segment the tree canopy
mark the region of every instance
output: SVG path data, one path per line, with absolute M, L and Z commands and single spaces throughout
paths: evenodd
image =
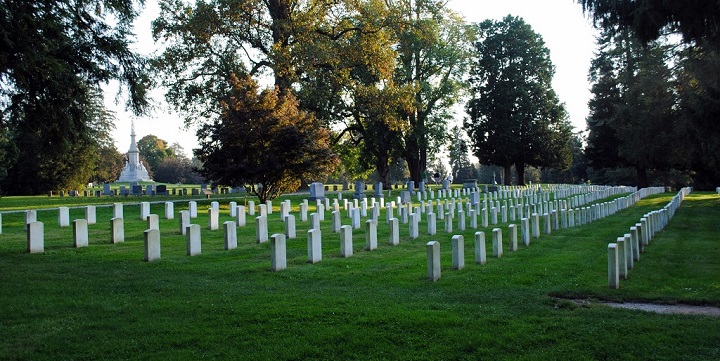
M 33 194 L 78 187 L 89 180 L 95 166 L 97 150 L 108 127 L 109 116 L 103 105 L 98 85 L 117 79 L 128 93 L 128 106 L 138 114 L 147 108 L 146 92 L 150 80 L 145 74 L 145 60 L 130 50 L 132 20 L 137 16 L 136 5 L 143 2 L 100 0 L 81 1 L 77 0 L 0 0 L 0 104 L 1 108 L 0 129 L 3 140 L 3 172 L 2 191 L 13 194 Z
M 568 143 L 571 132 L 564 105 L 560 103 L 551 85 L 554 68 L 549 57 L 549 52 L 541 38 L 531 27 L 518 17 L 508 16 L 501 21 L 488 20 L 476 25 L 477 39 L 474 43 L 475 51 L 470 71 L 471 99 L 466 106 L 468 116 L 463 123 L 470 138 L 473 151 L 482 164 L 492 164 L 502 166 L 505 172 L 504 181 L 511 185 L 511 165 L 517 166 L 518 184 L 524 184 L 524 165 L 566 168 L 570 162 Z
M 284 193 L 297 190 L 302 180 L 313 180 L 329 174 L 337 164 L 337 158 L 329 148 L 330 134 L 312 115 L 298 109 L 296 99 L 291 93 L 268 89 L 260 91 L 256 82 L 250 76 L 241 78 L 230 77 L 232 91 L 221 105 L 222 115 L 214 121 L 204 125 L 197 131 L 201 147 L 194 152 L 204 165 L 200 171 L 205 178 L 215 183 L 231 186 L 245 186 L 263 202 Z

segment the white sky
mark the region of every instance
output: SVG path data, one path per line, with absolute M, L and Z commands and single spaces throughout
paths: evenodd
M 580 6 L 573 0 L 448 0 L 449 7 L 463 15 L 468 23 L 480 22 L 486 19 L 500 19 L 509 14 L 520 17 L 542 36 L 550 52 L 551 59 L 556 68 L 553 86 L 561 101 L 565 103 L 572 123 L 576 130 L 585 130 L 585 119 L 588 113 L 587 105 L 590 95 L 587 73 L 595 48 L 594 30 L 590 22 L 582 13 Z M 189 155 L 198 145 L 194 129 L 185 130 L 181 117 L 173 112 L 164 101 L 162 90 L 157 90 L 152 93 L 157 108 L 151 116 L 138 118 L 123 110 L 122 99 L 119 105 L 115 103 L 116 88 L 112 86 L 107 87 L 106 106 L 115 111 L 118 119 L 114 136 L 115 144 L 121 153 L 128 150 L 131 120 L 135 120 L 135 126 L 138 139 L 149 134 L 153 134 L 171 144 L 178 141 Z M 137 38 L 135 49 L 140 53 L 149 54 L 156 48 L 151 37 L 150 23 L 157 17 L 159 10 L 156 0 L 146 0 L 146 6 L 141 16 L 136 20 L 135 31 Z M 460 111 L 457 115 L 457 122 L 461 121 L 464 115 Z

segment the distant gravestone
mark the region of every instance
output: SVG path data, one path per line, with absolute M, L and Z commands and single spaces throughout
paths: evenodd
M 34 221 L 28 224 L 27 240 L 28 248 L 29 253 L 44 253 L 44 224 L 41 222 Z
M 132 185 L 132 194 L 135 195 L 141 195 L 142 193 L 142 186 L 138 185 L 134 185 L 133 187 Z
M 366 198 L 365 191 L 365 186 L 364 182 L 360 181 L 356 181 L 355 184 L 355 189 L 354 198 L 357 199 Z
M 110 196 L 108 195 L 112 195 L 111 188 L 110 184 L 109 183 L 105 183 L 103 186 L 103 195 Z
M 463 182 L 463 189 L 476 189 L 477 187 L 477 180 L 475 179 L 469 179 L 464 181 Z
M 440 245 L 438 241 L 427 242 L 427 274 L 430 281 L 434 282 L 440 279 L 441 270 L 440 259 Z
M 411 192 L 409 191 L 401 191 L 400 194 L 400 202 L 404 204 L 410 202 L 411 202 L 412 198 L 411 197 Z
M 168 195 L 167 186 L 165 185 L 159 185 L 156 187 L 155 194 L 160 195 Z
M 322 260 L 321 232 L 321 229 L 312 229 L 307 232 L 308 254 L 308 259 L 309 263 L 316 263 Z
M 88 246 L 88 224 L 87 220 L 83 219 L 78 219 L 73 221 L 73 239 L 75 248 L 86 247 Z
M 448 180 L 446 179 L 442 181 L 442 190 L 446 190 L 444 191 L 450 190 L 450 186 L 451 182 Z
M 411 180 L 406 183 L 406 189 L 411 195 L 415 194 L 415 182 Z
M 96 206 L 92 205 L 89 205 L 85 207 L 86 219 L 88 225 L 91 225 L 96 223 Z
M 229 250 L 237 248 L 237 229 L 235 221 L 225 221 L 223 224 L 224 234 L 225 250 Z
M 315 201 L 316 200 L 323 200 L 325 199 L 325 195 L 324 193 L 325 191 L 323 183 L 317 182 L 315 182 L 310 185 L 310 195 L 309 200 Z
M 160 239 L 160 231 L 156 229 L 149 229 L 144 232 L 144 255 L 145 253 L 144 261 L 149 262 L 154 261 L 160 259 L 161 254 Z
M 379 198 L 383 196 L 382 192 L 383 190 L 383 183 L 381 182 L 377 182 L 374 186 L 374 197 Z
M 60 227 L 67 227 L 70 225 L 69 214 L 69 208 L 67 207 L 59 207 L 58 212 L 58 222 Z

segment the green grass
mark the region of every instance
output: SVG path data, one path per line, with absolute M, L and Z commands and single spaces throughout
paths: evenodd
M 354 257 L 340 258 L 339 235 L 330 233 L 329 212 L 323 225 L 323 261 L 308 265 L 305 236 L 309 223 L 298 221 L 298 239 L 288 241 L 288 270 L 271 273 L 269 244 L 255 244 L 252 216 L 247 227 L 238 229 L 238 250 L 224 251 L 222 231 L 207 231 L 207 201 L 200 202 L 196 222 L 203 227 L 202 256 L 185 257 L 185 239 L 177 233 L 177 220 L 161 220 L 162 260 L 143 263 L 142 234 L 146 224 L 138 219 L 139 206 L 125 206 L 126 243 L 109 245 L 110 207 L 97 208 L 98 224 L 90 227 L 90 247 L 72 249 L 72 228 L 57 228 L 57 211 L 38 211 L 38 220 L 45 222 L 46 252 L 27 255 L 22 213 L 4 214 L 0 249 L 0 359 L 52 360 L 63 359 L 365 359 L 616 360 L 720 360 L 720 319 L 703 316 L 665 315 L 609 308 L 601 305 L 579 306 L 563 298 L 682 303 L 720 306 L 720 196 L 706 193 L 689 195 L 667 229 L 657 234 L 618 290 L 607 287 L 607 244 L 628 231 L 644 213 L 663 207 L 675 194 L 667 193 L 646 198 L 631 208 L 585 226 L 553 232 L 497 259 L 489 257 L 486 266 L 473 263 L 473 230 L 452 233 L 465 235 L 466 268 L 460 272 L 451 269 L 450 238 L 439 220 L 437 237 L 442 249 L 442 278 L 434 284 L 426 280 L 426 224 L 423 218 L 420 239 L 408 240 L 407 225 L 401 225 L 401 244 L 392 248 L 387 243 L 388 231 L 383 221 L 378 227 L 379 249 L 364 252 L 364 230 L 354 230 Z M 282 232 L 278 200 L 270 220 L 270 234 Z M 221 201 L 221 222 L 229 219 L 226 201 Z M 152 205 L 152 213 L 164 215 L 162 204 Z M 71 219 L 84 217 L 82 209 L 72 209 Z M 490 229 L 486 229 L 487 249 L 491 250 Z M 295 213 L 302 197 L 292 197 Z M 184 201 L 175 205 L 176 213 L 186 205 Z

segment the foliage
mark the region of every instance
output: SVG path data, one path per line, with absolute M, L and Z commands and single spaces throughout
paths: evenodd
M 268 199 L 272 199 L 283 193 L 298 190 L 301 179 L 312 180 L 328 175 L 338 163 L 337 158 L 331 151 L 329 145 L 330 133 L 311 115 L 297 109 L 297 102 L 292 94 L 266 89 L 259 93 L 257 83 L 248 76 L 240 78 L 230 77 L 232 91 L 222 105 L 223 115 L 215 121 L 199 128 L 200 149 L 195 150 L 195 154 L 204 163 L 200 173 L 208 180 L 216 184 L 232 186 L 245 186 L 263 202 Z
M 125 164 L 125 158 L 112 143 L 108 145 L 102 146 L 98 149 L 98 157 L 93 174 L 89 181 L 97 184 L 105 182 L 114 182 L 119 178 Z
M 146 89 L 150 79 L 144 74 L 144 60 L 129 49 L 132 22 L 137 14 L 134 2 L 92 0 L 88 1 L 26 0 L 1 0 L 0 5 L 0 67 L 0 104 L 2 115 L 0 126 L 7 140 L 5 152 L 3 192 L 14 194 L 34 194 L 54 190 L 78 187 L 90 179 L 96 158 L 97 130 L 103 119 L 102 101 L 98 100 L 98 85 L 116 79 L 128 90 L 128 106 L 138 114 L 147 108 Z
M 398 117 L 407 125 L 403 127 L 402 157 L 407 161 L 411 179 L 418 183 L 428 166 L 428 156 L 439 151 L 445 141 L 447 121 L 453 117 L 451 109 L 457 100 L 461 91 L 470 48 L 465 24 L 461 17 L 447 8 L 445 1 L 427 0 L 423 1 L 398 0 L 389 2 L 392 16 L 392 27 L 397 44 L 395 46 L 397 53 L 394 80 L 395 84 L 408 86 L 411 90 L 411 105 L 404 109 L 398 109 Z
M 569 168 L 564 170 L 549 168 L 542 169 L 542 173 L 540 179 L 543 183 L 566 184 L 577 184 L 586 182 L 588 179 L 588 166 L 583 147 L 583 140 L 580 132 L 573 134 L 569 141 L 568 147 L 571 150 L 572 162 Z M 606 183 L 598 183 L 601 184 L 608 184 Z
M 682 34 L 684 41 L 690 42 L 720 45 L 720 4 L 716 1 L 692 0 L 578 0 L 585 12 L 590 13 L 598 26 L 607 29 L 620 27 L 630 29 L 641 42 L 647 43 L 659 38 L 668 32 L 677 31 Z
M 186 157 L 177 157 L 175 158 L 166 158 L 155 168 L 153 178 L 155 182 L 190 184 L 198 184 L 203 182 L 202 178 L 196 171 L 191 162 L 191 160 Z
M 154 135 L 149 134 L 137 141 L 137 145 L 140 157 L 144 159 L 149 167 L 148 170 L 152 170 L 154 173 L 158 166 L 167 159 L 175 158 L 177 157 L 173 149 L 168 147 L 167 141 L 161 139 Z
M 560 103 L 551 85 L 554 68 L 550 60 L 549 53 L 542 40 L 523 20 L 517 17 L 507 16 L 501 21 L 488 20 L 476 25 L 477 39 L 474 44 L 475 53 L 470 73 L 471 98 L 466 107 L 468 116 L 464 123 L 472 142 L 472 147 L 481 164 L 491 164 L 503 166 L 505 174 L 504 179 L 507 185 L 511 181 L 510 170 L 513 164 L 518 171 L 518 184 L 524 184 L 524 166 L 566 168 L 570 161 L 570 153 L 567 146 L 571 132 L 564 105 Z
M 451 171 L 454 181 L 461 183 L 463 180 L 476 178 L 476 169 L 470 161 L 468 154 L 469 152 L 469 147 L 466 140 L 458 125 L 451 129 L 449 151 L 449 156 Z
M 591 75 L 593 98 L 590 103 L 590 114 L 588 118 L 588 140 L 587 155 L 591 166 L 597 169 L 604 167 L 629 166 L 636 169 L 636 184 L 643 187 L 651 183 L 646 172 L 651 169 L 668 169 L 685 165 L 689 155 L 688 148 L 672 146 L 685 137 L 685 122 L 679 121 L 676 112 L 676 99 L 672 74 L 666 63 L 667 47 L 657 43 L 653 43 L 643 46 L 627 32 L 606 30 L 598 40 L 600 49 L 591 69 Z

